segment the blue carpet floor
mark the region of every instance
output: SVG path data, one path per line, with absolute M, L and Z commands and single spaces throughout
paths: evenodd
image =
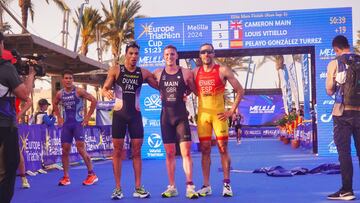
M 238 145 L 232 140 L 229 144 L 229 149 L 232 159 L 232 168 L 240 170 L 240 172 L 231 172 L 231 184 L 235 196 L 231 198 L 225 198 L 221 196 L 222 190 L 222 173 L 218 170 L 221 166 L 217 148 L 213 147 L 212 154 L 211 179 L 213 195 L 195 200 L 190 200 L 185 197 L 185 180 L 180 157 L 177 159 L 176 180 L 179 193 L 178 197 L 167 199 L 161 198 L 160 194 L 165 190 L 168 183 L 164 160 L 143 160 L 143 184 L 153 195 L 148 199 L 137 199 L 132 197 L 134 182 L 132 160 L 123 161 L 122 185 L 125 197 L 117 202 L 153 202 L 165 203 L 188 202 L 192 201 L 212 203 L 227 202 L 242 202 L 246 203 L 269 202 L 279 203 L 284 202 L 298 203 L 317 202 L 330 202 L 325 198 L 328 194 L 336 191 L 340 185 L 340 175 L 326 175 L 322 174 L 287 177 L 270 177 L 264 174 L 255 174 L 246 172 L 257 168 L 280 165 L 287 169 L 299 166 L 311 169 L 323 163 L 337 163 L 337 157 L 318 157 L 307 150 L 301 149 L 294 149 L 275 139 L 255 139 L 249 138 L 243 140 L 242 144 Z M 95 171 L 99 177 L 99 182 L 92 186 L 85 186 L 81 184 L 86 175 L 86 167 L 83 165 L 70 168 L 71 185 L 64 187 L 57 186 L 58 181 L 62 176 L 62 171 L 53 170 L 46 174 L 28 178 L 32 188 L 24 190 L 20 188 L 21 182 L 19 177 L 17 181 L 13 203 L 97 203 L 116 202 L 110 199 L 114 184 L 111 161 L 94 162 Z M 193 152 L 194 168 L 194 182 L 198 189 L 202 185 L 201 156 L 199 152 Z M 360 200 L 360 175 L 358 158 L 354 157 L 354 192 Z

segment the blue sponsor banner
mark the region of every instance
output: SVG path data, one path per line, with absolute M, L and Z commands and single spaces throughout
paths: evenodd
M 306 120 L 310 120 L 311 118 L 310 111 L 310 81 L 309 62 L 309 58 L 307 54 L 303 54 L 305 55 L 302 55 L 302 77 L 304 92 L 304 119 Z
M 135 38 L 141 47 L 140 53 L 139 66 L 148 68 L 152 71 L 156 68 L 165 65 L 162 56 L 163 49 L 166 45 L 171 44 L 177 47 L 178 51 L 198 51 L 201 44 L 208 42 L 212 43 L 216 50 L 287 47 L 311 46 L 315 46 L 315 80 L 316 96 L 318 115 L 317 129 L 318 139 L 318 151 L 319 155 L 332 155 L 333 151 L 329 150 L 328 146 L 332 141 L 332 124 L 328 109 L 332 107 L 322 103 L 332 98 L 326 95 L 325 90 L 326 67 L 329 62 L 335 56 L 331 44 L 332 39 L 339 34 L 345 35 L 348 39 L 351 45 L 353 41 L 352 14 L 352 8 L 347 8 L 337 8 L 294 10 L 275 11 L 240 13 L 236 13 L 212 15 L 180 16 L 152 18 L 139 18 L 135 19 Z
M 275 126 L 276 124 L 275 122 L 285 115 L 285 113 L 283 104 L 282 95 L 278 94 L 279 95 L 245 95 L 242 100 L 238 108 L 239 111 L 242 116 L 243 121 L 243 125 L 259 125 L 257 126 L 263 125 L 267 126 L 271 125 Z
M 241 128 L 242 132 L 242 137 L 246 137 L 250 138 L 257 137 L 274 137 L 278 136 L 280 132 L 278 128 L 277 127 L 273 127 L 267 126 L 268 127 L 263 126 L 259 127 L 245 127 L 245 126 Z M 233 134 L 235 137 L 235 132 Z
M 42 163 L 45 165 L 50 165 L 56 163 L 61 163 L 62 148 L 61 147 L 61 128 L 57 127 L 48 127 L 45 125 L 19 125 L 19 141 L 20 149 L 24 156 L 26 170 L 36 171 L 42 167 Z M 111 156 L 113 148 L 111 137 L 111 126 L 88 126 L 84 128 L 86 149 L 90 157 L 95 158 L 101 158 Z M 76 162 L 82 160 L 76 149 L 74 140 L 72 145 L 70 157 L 70 162 Z
M 165 155 L 166 155 L 162 140 L 161 134 L 159 130 L 159 128 L 151 127 L 145 127 L 144 130 L 145 134 L 144 136 L 144 140 L 141 152 L 142 159 L 165 159 Z
M 300 130 L 300 142 L 301 146 L 305 148 L 310 149 L 314 146 L 312 146 L 313 132 L 313 127 L 311 122 L 306 122 L 304 123 L 298 127 L 298 130 Z
M 42 145 L 43 141 L 42 136 L 39 136 L 44 132 L 44 128 L 42 128 L 40 124 L 39 127 L 33 127 L 25 125 L 19 125 L 18 129 L 19 137 L 19 141 L 20 151 L 24 157 L 25 165 L 26 170 L 30 170 L 35 171 L 42 168 L 41 162 L 42 160 Z
M 44 125 L 40 125 L 44 129 L 45 133 L 40 135 L 44 137 L 45 137 L 43 144 L 43 155 L 44 165 L 48 165 L 61 162 L 62 149 L 61 146 L 61 128 L 57 127 L 58 126 L 46 128 Z M 30 126 L 33 127 L 37 127 L 34 125 Z
M 286 68 L 285 64 L 284 67 L 284 75 L 285 81 L 284 81 L 286 84 L 286 94 L 285 99 L 286 97 L 287 108 L 289 108 L 284 111 L 288 112 L 286 113 L 291 112 L 292 102 L 292 94 L 290 80 L 289 74 L 287 69 Z
M 161 99 L 158 91 L 152 88 L 147 84 L 143 84 L 140 99 L 140 106 L 142 114 L 142 118 L 144 130 L 144 140 L 141 151 L 142 159 L 165 159 L 165 153 L 161 136 L 160 121 L 161 107 L 162 109 L 161 103 Z

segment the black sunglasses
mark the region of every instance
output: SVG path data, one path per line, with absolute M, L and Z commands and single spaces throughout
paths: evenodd
M 201 49 L 200 54 L 207 54 L 205 53 L 209 54 L 213 54 L 215 52 L 212 50 L 202 50 Z

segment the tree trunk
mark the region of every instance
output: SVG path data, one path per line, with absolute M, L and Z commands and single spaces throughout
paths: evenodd
M 119 39 L 115 39 L 113 44 L 112 45 L 112 52 L 114 59 L 115 62 L 118 63 L 120 58 L 119 51 L 120 48 L 122 48 L 118 45 L 120 45 Z
M 27 28 L 28 12 L 28 2 L 26 2 L 30 0 L 19 0 L 19 5 L 21 9 L 22 21 L 22 25 L 26 28 Z M 27 31 L 24 29 L 22 29 L 22 33 L 26 33 Z
M 80 54 L 84 55 L 85 57 L 87 55 L 88 51 L 88 46 L 84 44 L 82 44 L 80 50 Z

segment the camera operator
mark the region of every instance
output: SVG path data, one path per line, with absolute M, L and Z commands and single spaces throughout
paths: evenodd
M 0 203 L 8 203 L 10 202 L 14 192 L 14 187 L 16 175 L 16 171 L 19 163 L 19 154 L 18 131 L 16 124 L 15 103 L 15 96 L 24 101 L 27 101 L 30 93 L 33 87 L 35 72 L 32 66 L 30 69 L 29 74 L 26 79 L 22 83 L 15 67 L 8 61 L 2 58 L 4 47 L 4 35 L 0 31 L 0 133 L 0 149 L 2 149 L 0 152 L 0 171 L 4 171 L 0 175 Z

